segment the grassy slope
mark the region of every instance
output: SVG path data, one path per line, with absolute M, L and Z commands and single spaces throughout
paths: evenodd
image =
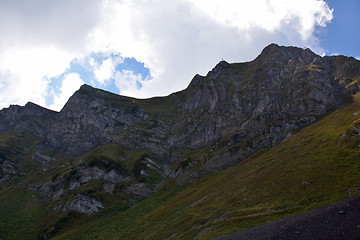
M 35 169 L 32 163 L 31 156 L 38 141 L 29 132 L 9 131 L 0 134 L 0 149 L 1 161 L 5 160 L 12 163 L 16 170 L 20 173 L 12 177 L 11 185 L 8 181 L 0 185 L 0 237 L 7 239 L 19 239 L 33 235 L 42 228 L 42 224 L 46 215 L 44 209 L 47 209 L 48 204 L 43 205 L 44 208 L 40 210 L 40 201 L 37 194 L 34 194 L 27 191 L 24 182 L 28 176 L 34 174 L 34 171 L 29 169 Z
M 359 136 L 348 138 L 347 142 L 341 141 L 341 135 L 353 127 L 360 116 L 354 113 L 360 110 L 360 106 L 355 103 L 329 115 L 320 121 L 302 130 L 288 140 L 269 150 L 257 153 L 239 164 L 225 171 L 206 176 L 191 184 L 177 186 L 169 180 L 163 184 L 163 189 L 153 196 L 122 212 L 99 213 L 90 223 L 75 225 L 55 238 L 58 239 L 162 239 L 172 236 L 172 239 L 191 239 L 199 235 L 201 240 L 223 235 L 288 216 L 331 203 L 356 193 L 354 189 L 360 185 Z
M 71 176 L 71 173 L 80 166 L 105 165 L 110 169 L 119 165 L 124 166 L 129 174 L 137 179 L 139 177 L 134 168 L 140 164 L 144 155 L 149 156 L 146 151 L 134 151 L 123 148 L 113 144 L 97 148 L 81 157 L 64 156 L 48 153 L 57 159 L 52 168 L 44 172 L 32 158 L 33 153 L 38 143 L 35 138 L 28 133 L 5 132 L 0 134 L 0 156 L 4 156 L 11 162 L 19 165 L 19 171 L 25 173 L 23 176 L 15 176 L 11 182 L 7 182 L 0 184 L 0 238 L 5 239 L 38 239 L 45 235 L 49 236 L 76 223 L 77 224 L 88 221 L 90 217 L 73 213 L 67 214 L 60 211 L 55 212 L 53 209 L 63 203 L 43 199 L 40 194 L 33 191 L 29 191 L 28 187 L 39 183 L 53 181 L 57 178 Z M 84 184 L 78 189 L 69 192 L 65 200 L 78 193 L 84 193 L 87 195 L 93 195 L 107 206 L 104 213 L 114 211 L 121 211 L 131 206 L 136 199 L 129 202 L 129 196 L 119 192 L 122 187 L 122 183 L 117 184 L 114 194 L 104 193 L 102 189 L 103 180 L 93 180 Z M 154 171 L 147 170 L 151 175 L 147 177 L 142 177 L 141 181 L 151 184 L 160 181 L 158 174 Z M 5 157 L 1 157 L 1 164 Z

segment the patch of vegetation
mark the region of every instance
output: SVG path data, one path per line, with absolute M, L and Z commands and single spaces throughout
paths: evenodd
M 130 150 L 126 148 L 116 144 L 110 144 L 95 149 L 82 158 L 85 164 L 90 167 L 95 166 L 99 166 L 97 167 L 105 169 L 109 172 L 112 168 L 116 170 L 120 173 L 132 174 L 134 172 L 133 170 L 137 161 L 144 156 L 147 152 L 143 151 Z
M 92 196 L 92 195 L 101 191 L 102 191 L 103 187 L 104 180 L 100 179 L 96 179 L 98 180 L 92 180 L 83 184 L 82 185 L 77 191 L 78 192 L 84 194 L 88 196 Z
M 79 168 L 81 167 L 98 166 L 111 169 L 115 167 L 118 172 L 124 168 L 128 173 L 132 173 L 135 162 L 147 152 L 130 150 L 115 144 L 108 145 L 100 147 L 83 156 L 78 157 L 70 156 L 63 156 L 54 152 L 46 152 L 48 155 L 55 158 L 53 165 L 49 170 L 45 171 L 35 166 L 33 156 L 37 141 L 27 133 L 16 135 L 19 133 L 8 132 L 0 134 L 0 145 L 7 149 L 14 145 L 14 149 L 27 149 L 27 152 L 21 152 L 13 151 L 12 156 L 19 156 L 10 160 L 19 162 L 23 168 L 27 170 L 25 175 L 18 180 L 7 183 L 0 184 L 0 237 L 4 239 L 45 239 L 64 232 L 78 224 L 85 224 L 94 218 L 96 219 L 97 215 L 92 216 L 82 215 L 76 216 L 73 214 L 62 213 L 61 209 L 54 211 L 63 203 L 60 201 L 54 201 L 42 199 L 41 195 L 37 192 L 28 190 L 27 188 L 41 183 L 58 181 L 64 179 L 66 188 L 71 180 L 78 176 Z M 112 211 L 123 211 L 127 209 L 136 202 L 121 191 L 121 187 L 112 194 L 103 191 L 104 181 L 100 179 L 82 183 L 79 188 L 71 191 L 65 197 L 64 201 L 68 200 L 72 197 L 79 193 L 95 197 L 105 205 L 107 208 L 98 214 L 112 214 Z
M 7 131 L 9 132 L 4 132 L 0 134 L 0 161 L 2 162 L 6 160 L 9 160 L 13 162 L 17 162 L 22 161 L 23 158 L 26 153 L 24 149 L 28 149 L 37 142 L 36 140 L 29 132 L 25 131 Z
M 89 167 L 95 167 L 95 166 L 101 169 L 105 169 L 106 171 L 110 171 L 114 169 L 115 169 L 120 173 L 127 173 L 126 169 L 123 164 L 112 159 L 105 155 L 98 155 L 96 156 L 91 156 L 86 159 L 88 168 Z
M 314 64 L 309 64 L 308 66 L 307 64 L 305 71 L 308 71 L 321 72 L 321 70 L 318 65 Z
M 149 183 L 151 184 L 158 183 L 162 180 L 162 176 L 159 172 L 160 169 L 156 169 L 158 167 L 151 165 L 148 161 L 149 158 L 152 162 L 154 158 L 150 155 L 151 154 L 145 153 L 135 162 L 133 169 L 133 174 L 136 178 L 138 182 Z
M 39 239 L 38 234 L 43 231 L 43 229 L 47 228 L 47 224 L 51 223 L 60 216 L 54 215 L 53 208 L 56 206 L 52 203 L 44 203 L 34 194 L 21 187 L 14 187 L 5 194 L 0 196 L 0 236 L 4 239 Z
M 252 141 L 248 139 L 246 139 L 242 140 L 240 143 L 239 141 L 239 146 L 242 147 L 252 148 L 253 146 L 253 141 Z

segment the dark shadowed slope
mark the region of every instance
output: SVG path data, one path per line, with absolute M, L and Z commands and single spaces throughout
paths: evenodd
M 218 238 L 215 240 L 243 240 L 247 239 L 256 240 L 266 240 L 275 239 L 279 240 L 284 239 L 311 239 L 315 240 L 322 239 L 332 240 L 349 239 L 360 239 L 360 196 L 356 196 L 332 204 L 324 207 L 269 223 L 233 234 Z

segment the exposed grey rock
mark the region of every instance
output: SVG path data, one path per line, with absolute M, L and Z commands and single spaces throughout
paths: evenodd
M 1 170 L 2 168 L 3 173 L 12 175 L 17 174 L 17 172 L 11 162 L 7 161 L 5 161 L 1 164 L 0 165 Z
M 63 208 L 63 212 L 70 211 L 75 211 L 86 214 L 92 214 L 98 212 L 100 208 L 104 208 L 103 204 L 95 199 L 81 194 L 79 194 L 67 202 Z
M 47 109 L 30 102 L 23 107 L 16 105 L 12 105 L 8 108 L 5 108 L 0 111 L 0 132 L 12 129 L 27 129 L 36 135 L 43 135 L 45 127 L 48 123 L 48 121 L 56 115 L 56 112 Z
M 178 176 L 182 171 L 184 169 L 181 168 L 176 169 L 175 171 L 171 171 L 169 175 L 170 178 L 174 178 Z
M 144 169 L 143 168 L 140 172 L 140 175 L 144 176 L 148 176 L 150 175 L 146 173 Z
M 64 187 L 64 183 L 59 179 L 55 180 L 57 181 L 51 182 L 46 182 L 38 184 L 34 186 L 29 186 L 28 189 L 37 191 L 41 194 L 43 198 L 50 199 L 55 201 L 61 199 L 63 196 L 65 192 Z
M 73 190 L 80 187 L 81 183 L 90 182 L 88 181 L 102 179 L 104 180 L 112 183 L 129 182 L 134 180 L 134 178 L 128 175 L 122 175 L 120 174 L 115 170 L 114 169 L 108 172 L 106 170 L 98 168 L 97 166 L 93 167 L 87 168 L 82 167 L 78 169 L 76 174 L 73 176 L 71 181 L 69 185 L 69 190 Z
M 9 181 L 16 177 L 24 175 L 24 173 L 20 171 L 16 165 L 12 162 L 8 160 L 6 160 L 1 163 L 0 164 L 0 183 L 8 182 Z
M 5 174 L 1 174 L 3 175 L 0 175 L 0 183 L 3 183 L 8 181 L 12 179 L 11 178 L 10 175 Z
M 302 184 L 304 186 L 311 185 L 312 183 L 307 181 L 303 181 Z
M 112 171 L 105 173 L 103 179 L 110 182 L 115 183 L 125 182 L 129 182 L 135 180 L 132 177 L 128 176 L 123 176 L 119 174 L 114 170 L 110 170 Z
M 36 152 L 33 156 L 32 158 L 37 162 L 37 164 L 41 166 L 44 171 L 48 170 L 52 165 L 52 163 L 56 161 L 57 160 L 49 156 L 43 154 L 39 152 Z
M 137 184 L 133 184 L 126 188 L 125 188 L 124 192 L 129 195 L 133 196 L 137 198 L 145 198 L 151 196 L 154 192 L 152 189 L 148 188 L 146 184 L 144 183 L 135 183 Z

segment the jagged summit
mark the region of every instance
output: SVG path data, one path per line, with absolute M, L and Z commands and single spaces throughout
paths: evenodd
M 260 55 L 254 60 L 260 62 L 266 61 L 285 62 L 291 59 L 296 61 L 300 61 L 304 63 L 313 61 L 315 59 L 321 59 L 321 56 L 317 55 L 308 48 L 304 49 L 298 47 L 288 46 L 280 46 L 276 44 L 273 43 L 264 48 Z
M 93 87 L 87 84 L 83 84 L 80 88 L 79 90 L 84 90 L 95 89 Z

